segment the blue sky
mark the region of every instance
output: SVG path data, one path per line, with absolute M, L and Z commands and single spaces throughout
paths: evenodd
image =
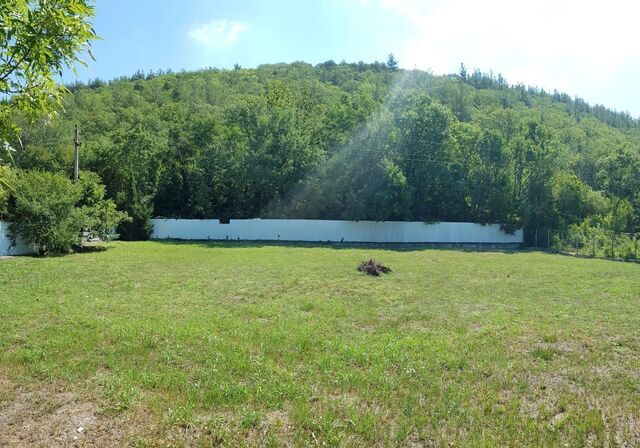
M 383 60 L 393 51 L 403 68 L 431 69 L 436 74 L 457 72 L 461 61 L 469 67 L 501 73 L 512 83 L 519 82 L 558 90 L 640 116 L 640 53 L 635 30 L 640 6 L 632 0 L 595 1 L 591 0 L 309 0 L 96 0 L 95 30 L 103 38 L 92 45 L 97 59 L 78 71 L 77 78 L 85 81 L 91 78 L 109 79 L 141 70 L 171 69 L 176 70 L 209 67 L 232 67 L 236 62 L 245 67 L 254 67 L 258 64 L 302 60 L 315 64 L 329 59 L 348 62 Z M 77 76 L 67 72 L 64 82 L 73 81 Z

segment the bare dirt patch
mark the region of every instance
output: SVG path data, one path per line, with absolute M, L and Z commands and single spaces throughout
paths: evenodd
M 20 386 L 8 380 L 0 380 L 0 447 L 80 447 L 103 446 L 126 446 L 130 437 L 135 431 L 135 426 L 121 417 L 111 417 L 100 412 L 101 407 L 97 403 L 82 398 L 75 393 L 53 386 L 42 387 Z
M 557 353 L 566 354 L 582 353 L 586 351 L 585 347 L 575 342 L 567 341 L 561 341 L 557 342 L 543 342 L 535 343 L 533 346 L 537 348 L 551 350 Z
M 635 406 L 628 400 L 620 401 L 612 396 L 596 398 L 591 391 L 571 380 L 570 372 L 562 372 L 562 373 L 530 375 L 529 382 L 532 386 L 530 394 L 522 396 L 520 406 L 520 411 L 522 415 L 533 419 L 548 418 L 548 427 L 552 429 L 562 423 L 568 417 L 567 410 L 560 406 L 560 398 L 562 394 L 572 395 L 579 400 L 584 400 L 584 404 L 589 408 L 599 412 L 604 426 L 605 446 L 634 447 L 640 446 L 640 417 Z M 594 446 L 595 435 L 591 434 L 588 438 L 585 446 Z M 515 395 L 507 392 L 504 397 L 509 399 Z
M 269 435 L 274 436 L 279 442 L 283 446 L 287 447 L 294 446 L 293 435 L 293 426 L 287 411 L 283 410 L 276 410 L 266 414 L 257 427 L 253 428 L 248 434 L 244 434 L 246 439 L 255 442 L 259 446 L 264 445 Z
M 538 419 L 543 410 L 547 412 L 556 410 L 554 416 L 564 413 L 558 409 L 560 396 L 564 393 L 576 395 L 584 394 L 584 391 L 576 384 L 570 380 L 568 375 L 560 373 L 547 373 L 537 375 L 531 374 L 527 382 L 532 386 L 530 393 L 523 396 L 520 407 L 521 414 L 529 418 Z

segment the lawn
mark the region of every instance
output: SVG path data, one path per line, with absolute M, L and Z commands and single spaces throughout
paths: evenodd
M 640 442 L 640 265 L 560 256 L 537 252 L 493 252 L 400 248 L 226 243 L 118 242 L 104 250 L 61 257 L 0 259 L 0 446 L 355 446 L 638 446 Z M 391 274 L 370 278 L 356 271 L 357 264 L 371 255 L 393 269 Z

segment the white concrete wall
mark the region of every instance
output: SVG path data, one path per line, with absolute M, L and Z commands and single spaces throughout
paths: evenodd
M 321 241 L 348 242 L 397 243 L 476 243 L 499 244 L 518 244 L 523 242 L 523 235 L 521 229 L 512 234 L 503 233 L 498 224 L 483 225 L 472 223 L 442 222 L 430 224 L 419 222 L 389 222 L 280 219 L 261 219 L 231 220 L 229 224 L 221 224 L 218 219 L 202 220 L 172 219 L 152 219 L 154 228 L 152 238 L 159 239 L 210 240 L 271 240 L 316 242 Z
M 15 247 L 9 233 L 9 223 L 4 221 L 0 221 L 0 256 L 19 255 L 32 254 L 34 253 L 33 249 L 21 240 L 19 237 L 17 241 Z

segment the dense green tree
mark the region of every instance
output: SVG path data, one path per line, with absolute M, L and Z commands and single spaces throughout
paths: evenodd
M 398 62 L 393 54 L 392 53 L 388 55 L 388 56 L 386 64 L 389 69 L 393 71 L 394 71 L 398 70 Z
M 497 222 L 504 223 L 509 221 L 514 199 L 511 197 L 508 164 L 508 157 L 504 148 L 504 143 L 502 137 L 494 131 L 479 132 L 478 139 L 472 147 L 473 151 L 470 169 L 467 174 L 469 189 L 468 202 L 472 221 L 485 223 L 490 222 Z
M 606 212 L 608 205 L 605 198 L 599 193 L 592 190 L 573 173 L 564 171 L 555 174 L 552 185 L 554 206 L 560 224 L 564 226 L 579 223 L 590 216 L 599 216 Z

